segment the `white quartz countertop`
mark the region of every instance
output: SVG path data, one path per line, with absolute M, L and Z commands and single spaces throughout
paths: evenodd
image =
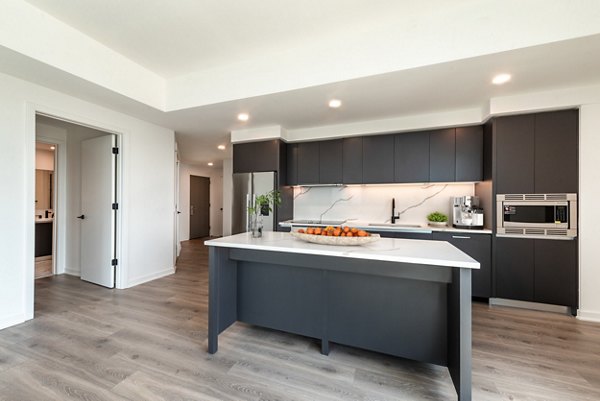
M 278 252 L 283 252 L 362 259 L 451 267 L 478 269 L 481 264 L 449 243 L 444 241 L 413 240 L 403 239 L 381 238 L 377 241 L 363 246 L 340 246 L 324 245 L 309 243 L 292 237 L 289 233 L 277 232 L 263 232 L 263 238 L 253 238 L 250 233 L 243 233 L 206 241 L 205 245 L 209 246 Z
M 35 219 L 35 221 L 36 224 L 41 223 L 49 223 L 53 222 L 53 218 L 39 218 Z
M 424 233 L 435 232 L 463 233 L 478 234 L 492 234 L 492 229 L 472 229 L 456 228 L 451 226 L 443 227 L 436 227 L 425 224 L 399 223 L 394 224 L 370 222 L 363 221 L 351 220 L 343 223 L 345 225 L 369 231 L 388 232 L 420 232 Z M 309 224 L 300 223 L 296 223 L 291 220 L 278 223 L 282 227 L 326 226 L 326 224 L 313 223 Z

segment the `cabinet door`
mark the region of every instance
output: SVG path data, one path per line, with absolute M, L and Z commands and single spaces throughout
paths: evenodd
M 375 231 L 369 230 L 370 232 L 379 234 L 381 237 L 386 238 L 410 239 L 428 240 L 432 240 L 432 233 L 404 232 L 382 231 Z
M 270 171 L 279 171 L 280 140 L 270 140 L 268 141 L 252 142 L 233 145 L 233 173 L 265 172 Z
M 578 270 L 577 240 L 535 240 L 535 301 L 545 303 L 577 307 L 578 303 L 577 296 Z
M 363 183 L 394 183 L 394 135 L 379 135 L 377 136 L 369 136 L 363 137 Z
M 53 222 L 47 223 L 39 223 L 35 224 L 35 257 L 45 256 L 52 255 L 53 241 Z
M 456 128 L 456 158 L 455 181 L 481 181 L 483 178 L 483 126 L 472 126 L 468 127 Z
M 286 183 L 288 185 L 298 185 L 298 145 L 294 143 L 295 144 L 287 144 L 286 152 L 287 154 L 287 160 Z
M 496 290 L 495 294 L 497 297 L 511 299 L 526 301 L 534 301 L 534 240 L 528 239 L 509 238 L 497 237 L 495 251 L 495 284 Z
M 433 239 L 438 240 L 447 241 L 476 260 L 480 263 L 480 269 L 472 271 L 472 296 L 487 298 L 491 297 L 491 235 L 485 234 L 446 233 L 440 232 L 433 232 Z
M 429 182 L 429 144 L 429 135 L 425 132 L 415 132 L 413 133 L 405 133 L 395 135 L 395 143 L 394 147 L 395 155 L 394 159 L 395 169 L 394 178 L 395 182 L 404 183 L 418 182 L 417 183 Z
M 455 138 L 455 128 L 432 131 L 429 133 L 430 141 L 430 182 L 451 182 L 455 181 L 455 159 L 456 155 Z
M 534 185 L 536 193 L 578 193 L 578 113 L 576 109 L 556 112 L 540 113 L 535 115 L 535 168 Z
M 319 142 L 305 142 L 303 143 L 298 143 L 298 184 L 319 184 Z
M 342 183 L 343 163 L 343 144 L 342 140 L 332 140 L 326 141 L 319 142 L 319 182 L 322 184 L 337 184 Z
M 363 184 L 363 138 L 360 137 L 343 138 L 343 177 L 342 182 L 345 184 Z
M 496 193 L 505 194 L 534 193 L 534 115 L 521 115 L 497 118 L 494 123 L 496 143 L 495 155 L 496 159 Z

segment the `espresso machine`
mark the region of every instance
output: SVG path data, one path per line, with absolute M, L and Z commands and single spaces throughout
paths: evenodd
M 462 196 L 452 198 L 453 222 L 453 227 L 459 228 L 476 229 L 483 229 L 484 223 L 484 218 L 483 209 L 479 207 L 479 198 L 476 196 Z

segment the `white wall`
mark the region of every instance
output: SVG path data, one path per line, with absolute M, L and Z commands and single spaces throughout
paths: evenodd
M 598 207 L 600 203 L 600 166 L 598 160 L 598 149 L 600 149 L 600 104 L 583 105 L 580 109 L 580 182 L 579 215 L 580 277 L 580 317 L 584 319 L 600 321 L 600 265 L 598 261 L 598 250 L 600 246 L 600 227 L 597 223 Z
M 52 171 L 54 170 L 54 152 L 49 150 L 36 149 L 36 169 Z
M 451 198 L 457 196 L 474 195 L 474 184 L 463 184 L 388 185 L 332 187 L 298 187 L 294 189 L 294 219 L 353 220 L 374 223 L 387 223 L 391 218 L 392 197 L 396 202 L 396 213 L 400 213 L 406 210 L 401 216 L 399 222 L 407 224 L 427 224 L 427 214 L 437 211 L 444 213 L 451 219 Z
M 123 185 L 121 211 L 122 224 L 120 258 L 121 268 L 118 279 L 120 287 L 126 287 L 173 272 L 174 184 L 174 132 L 169 130 L 31 83 L 0 74 L 0 137 L 3 145 L 0 149 L 0 193 L 11 195 L 0 197 L 0 319 L 0 329 L 33 318 L 34 208 L 35 133 L 35 110 L 120 133 L 123 141 L 121 155 Z
M 190 204 L 189 200 L 190 192 L 190 175 L 206 177 L 210 177 L 210 236 L 223 236 L 223 202 L 223 170 L 218 168 L 203 167 L 188 165 L 181 163 L 179 177 L 179 210 L 181 213 L 179 216 L 179 240 L 184 241 L 189 240 L 189 232 Z

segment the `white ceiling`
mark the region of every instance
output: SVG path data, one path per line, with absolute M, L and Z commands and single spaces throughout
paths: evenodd
M 528 5 L 542 4 L 559 20 L 564 13 L 565 26 L 540 27 L 539 18 L 519 11 L 525 6 L 515 0 L 491 1 L 498 11 L 504 3 L 513 5 L 502 18 L 515 18 L 515 32 L 492 29 L 499 24 L 478 0 L 432 0 L 419 2 L 394 0 L 261 1 L 183 0 L 172 2 L 161 0 L 26 0 L 31 4 L 165 79 L 174 78 L 185 87 L 187 81 L 181 74 L 199 74 L 210 80 L 213 71 L 252 58 L 264 58 L 285 51 L 302 53 L 303 63 L 313 63 L 306 75 L 327 70 L 329 74 L 325 84 L 311 85 L 309 78 L 295 90 L 260 90 L 276 75 L 279 59 L 269 69 L 240 77 L 238 68 L 226 83 L 234 88 L 244 79 L 255 84 L 254 96 L 228 96 L 231 100 L 166 112 L 132 99 L 116 90 L 19 51 L 0 45 L 0 71 L 97 103 L 175 130 L 182 160 L 194 164 L 216 163 L 231 152 L 217 150 L 217 145 L 228 143 L 231 130 L 276 125 L 299 131 L 311 127 L 476 108 L 484 111 L 492 98 L 543 90 L 600 83 L 600 26 L 591 23 L 600 12 L 598 3 L 582 0 L 583 6 L 569 15 L 562 0 L 532 0 Z M 457 37 L 450 51 L 439 44 L 444 41 L 429 22 L 449 19 L 444 34 L 453 35 L 451 15 L 463 15 L 474 9 L 469 19 L 481 29 L 490 28 L 484 39 Z M 348 62 L 358 67 L 362 56 L 376 54 L 383 72 L 398 64 L 386 64 L 386 50 L 398 61 L 405 55 L 404 68 L 391 72 L 363 75 L 355 79 L 335 79 L 336 72 L 347 72 Z M 345 39 L 362 36 L 370 40 L 353 49 L 356 53 L 335 63 L 303 56 L 324 43 L 343 43 Z M 396 35 L 400 30 L 386 30 L 397 21 L 406 33 L 395 48 L 386 48 L 369 36 Z M 499 71 L 513 73 L 513 80 L 503 87 L 490 85 L 490 78 Z M 470 39 L 476 57 L 466 57 L 460 51 L 461 43 Z M 341 98 L 344 106 L 336 111 L 325 106 L 331 97 Z M 234 118 L 241 111 L 251 113 L 250 121 L 241 124 Z M 495 42 L 503 40 L 506 51 L 492 51 Z M 416 32 L 424 34 L 412 38 L 422 41 L 412 47 L 407 41 Z M 189 88 L 192 93 L 211 89 L 193 86 L 190 78 Z M 533 38 L 529 42 L 542 44 L 524 47 L 522 38 Z M 418 58 L 417 68 L 407 67 Z M 461 35 L 470 33 L 464 26 Z M 581 32 L 597 32 L 588 36 Z
M 269 0 L 247 1 L 199 0 L 178 0 L 174 1 L 156 0 L 25 0 L 31 4 L 166 78 L 233 63 L 263 55 L 278 53 L 302 44 L 344 34 L 350 26 L 356 29 L 367 23 L 372 24 L 391 17 L 427 8 L 443 0 L 430 1 L 426 8 L 422 2 L 390 0 L 305 0 L 299 1 Z

